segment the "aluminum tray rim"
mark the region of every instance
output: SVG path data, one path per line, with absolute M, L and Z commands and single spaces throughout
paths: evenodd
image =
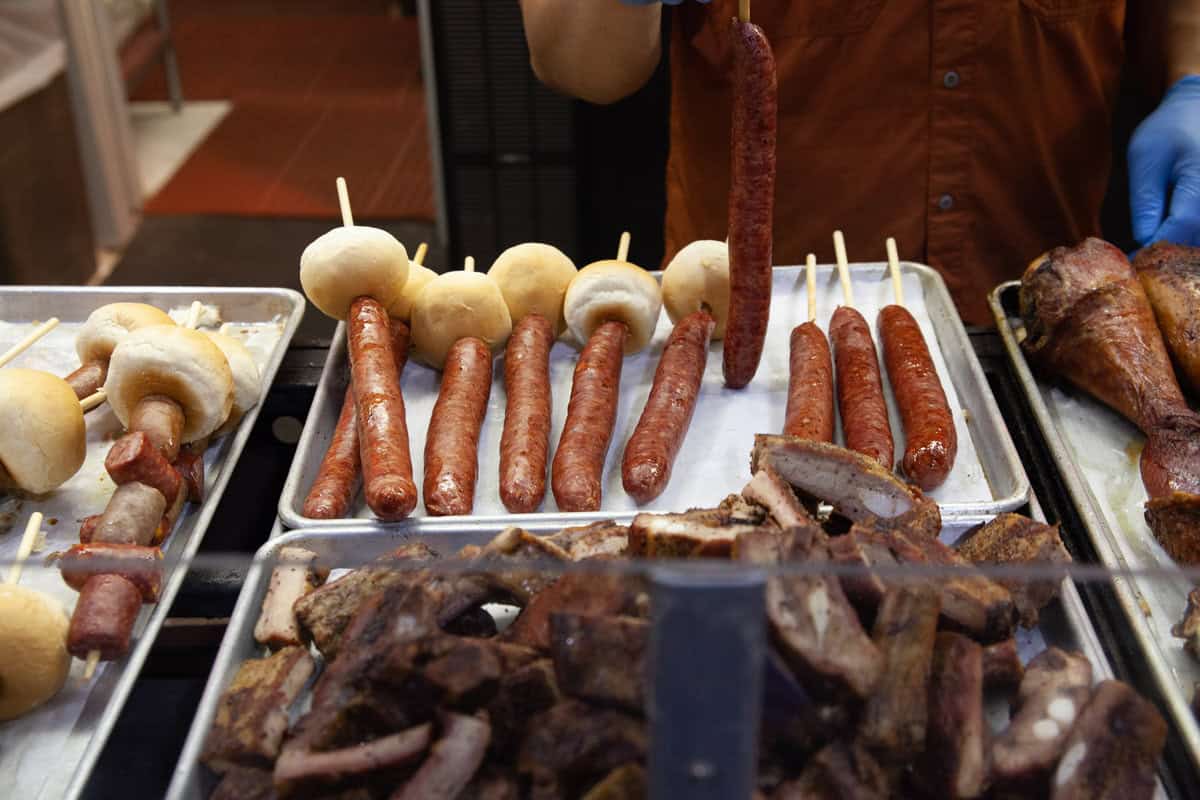
M 501 514 L 435 517 L 423 516 L 388 523 L 368 516 L 325 520 L 304 517 L 301 510 L 308 486 L 301 486 L 304 467 L 309 460 L 323 457 L 314 451 L 319 420 L 326 415 L 331 398 L 340 398 L 343 394 L 329 390 L 342 382 L 339 368 L 347 345 L 344 322 L 338 322 L 316 391 L 279 499 L 277 513 L 285 528 L 291 530 L 319 527 L 336 527 L 349 530 L 365 524 L 380 529 L 411 529 L 418 521 L 424 526 L 451 529 L 476 521 L 528 525 L 537 520 L 551 520 L 561 526 L 580 525 L 607 519 L 629 520 L 638 513 L 656 513 L 654 508 L 590 512 L 538 512 L 517 515 Z M 937 328 L 937 336 L 949 335 L 949 344 L 967 355 L 964 359 L 969 374 L 963 377 L 965 384 L 980 387 L 978 394 L 979 410 L 999 435 L 986 441 L 996 465 L 1012 476 L 1013 485 L 1009 493 L 987 502 L 951 503 L 940 504 L 943 519 L 954 520 L 994 514 L 1017 509 L 1028 501 L 1031 495 L 1030 484 L 978 359 L 971 346 L 969 337 L 959 318 L 955 324 Z M 943 278 L 934 268 L 918 262 L 902 261 L 901 268 L 917 275 L 928 292 L 932 292 L 941 306 L 954 309 L 953 301 Z M 849 265 L 853 269 L 874 270 L 887 269 L 883 262 L 862 262 Z M 802 269 L 794 265 L 779 265 L 774 269 Z M 972 432 L 980 431 L 973 420 L 967 424 Z M 661 281 L 662 271 L 651 271 L 651 275 Z M 334 408 L 332 416 L 336 419 L 338 410 Z
M 163 583 L 160 597 L 129 655 L 121 663 L 120 673 L 97 721 L 63 796 L 73 800 L 81 795 L 118 718 L 187 573 L 177 565 Z M 189 296 L 195 298 L 241 295 L 266 295 L 284 299 L 291 308 L 276 346 L 263 372 L 263 398 L 272 384 L 305 310 L 305 300 L 299 292 L 285 288 L 178 286 L 160 287 L 150 286 L 128 287 L 13 286 L 0 288 L 0 294 L 103 295 L 153 294 Z M 263 406 L 261 401 L 244 415 L 223 462 L 221 471 L 195 518 L 192 532 L 179 555 L 179 561 L 190 561 L 200 544 Z M 90 712 L 93 698 L 89 696 L 80 715 L 81 720 Z
M 1000 283 L 988 296 L 1002 340 L 1048 448 L 1103 565 L 1111 569 L 1129 569 L 1133 568 L 1116 543 L 1116 535 L 1096 507 L 1095 501 L 1077 465 L 1052 418 L 1042 396 L 1039 386 L 1013 332 L 1003 305 L 1003 296 L 1020 285 L 1019 279 Z M 1194 766 L 1200 770 L 1200 725 L 1173 676 L 1170 668 L 1159 655 L 1156 638 L 1145 623 L 1145 616 L 1137 596 L 1142 594 L 1136 576 L 1115 576 L 1112 581 L 1115 594 L 1162 694 L 1177 728 L 1183 737 Z

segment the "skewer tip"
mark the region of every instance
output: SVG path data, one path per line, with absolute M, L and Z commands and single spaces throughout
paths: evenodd
M 750 0 L 739 0 L 738 17 L 741 22 L 746 23 L 750 21 Z
M 336 185 L 340 209 L 343 225 L 348 227 L 354 225 L 354 222 L 348 195 L 348 189 L 346 181 L 341 175 L 336 178 Z
M 621 261 L 627 261 L 628 253 L 631 239 L 631 235 L 629 231 L 623 231 L 620 237 L 618 251 L 616 260 Z
M 475 272 L 475 260 L 473 256 L 466 256 L 464 263 L 464 271 L 470 273 Z
M 89 651 L 85 664 L 83 675 L 84 680 L 89 681 L 93 678 L 99 662 L 101 654 L 99 650 Z
M 421 266 L 428 251 L 428 246 L 426 242 L 421 242 L 418 247 L 411 261 L 411 263 Z

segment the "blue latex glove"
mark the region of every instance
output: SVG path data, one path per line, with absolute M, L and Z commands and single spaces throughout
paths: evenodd
M 1200 246 L 1200 76 L 1187 76 L 1171 87 L 1156 110 L 1141 123 L 1132 136 L 1128 150 L 1128 162 L 1133 235 L 1143 246 L 1161 240 L 1193 246 Z

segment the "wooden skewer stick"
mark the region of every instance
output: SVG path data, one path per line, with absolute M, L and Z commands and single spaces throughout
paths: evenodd
M 48 333 L 60 323 L 58 317 L 52 317 L 39 325 L 25 337 L 0 356 L 0 367 L 12 361 L 34 343 Z
M 814 322 L 816 315 L 816 258 L 814 253 L 808 253 L 806 261 L 806 278 L 808 317 L 808 322 Z
M 738 16 L 740 21 L 744 23 L 750 21 L 750 0 L 739 0 L 739 7 Z
M 15 584 L 19 582 L 24 562 L 31 553 L 37 537 L 41 529 L 43 518 L 42 512 L 34 512 L 28 522 L 18 548 L 15 561 L 12 565 L 6 580 L 6 584 Z
M 894 291 L 895 304 L 899 306 L 904 306 L 902 281 L 901 280 L 899 261 L 896 242 L 893 237 L 886 238 L 886 247 L 890 273 Z
M 848 262 L 844 238 L 841 230 L 834 230 L 833 238 L 838 271 L 843 293 L 844 304 L 850 307 L 854 306 L 853 290 L 850 280 L 848 268 Z
M 413 257 L 410 262 L 419 266 L 423 264 L 424 259 L 427 253 L 428 247 L 427 243 L 423 242 L 419 244 L 419 245 Z
M 621 235 L 619 243 L 619 246 L 616 260 L 624 262 L 627 258 L 630 245 L 631 236 L 628 231 L 624 231 Z
M 86 412 L 104 403 L 106 399 L 106 392 L 102 387 L 94 393 L 84 398 L 80 403 L 83 411 Z
M 101 654 L 99 650 L 91 650 L 88 654 L 85 664 L 83 676 L 84 680 L 91 680 L 97 668 Z
M 354 222 L 348 195 L 348 188 L 344 177 L 340 176 L 336 180 L 336 185 L 343 225 L 348 227 L 354 225 Z
M 464 271 L 469 273 L 473 273 L 475 269 L 475 260 L 473 256 L 466 256 L 464 263 Z
M 199 326 L 201 315 L 203 311 L 203 303 L 198 300 L 194 300 L 190 306 L 188 315 L 185 321 L 184 327 L 195 330 Z

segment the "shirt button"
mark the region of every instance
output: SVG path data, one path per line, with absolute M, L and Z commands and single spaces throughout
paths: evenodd
M 954 204 L 954 199 L 952 195 L 948 194 L 944 194 L 939 197 L 937 204 L 940 210 L 946 211 L 951 209 Z
M 960 74 L 953 70 L 950 70 L 945 73 L 943 77 L 943 84 L 946 89 L 955 89 L 960 83 Z

